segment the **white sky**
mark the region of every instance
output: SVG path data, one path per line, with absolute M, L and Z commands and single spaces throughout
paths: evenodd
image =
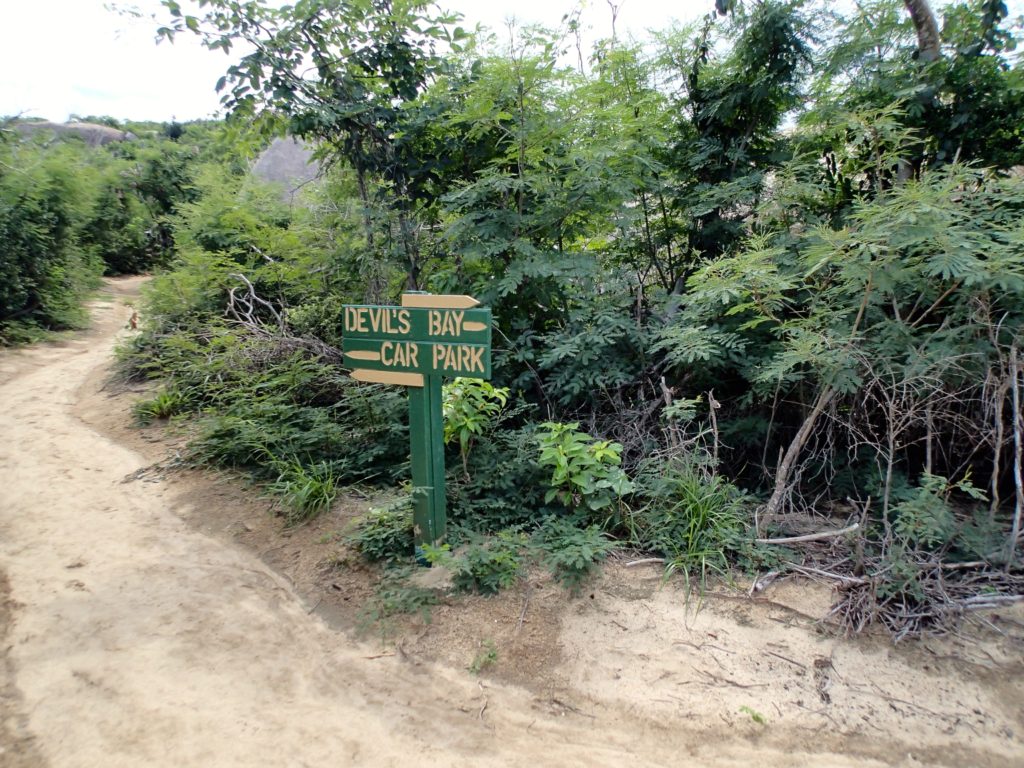
M 179 35 L 174 44 L 154 44 L 155 26 L 150 20 L 132 20 L 105 9 L 108 0 L 13 0 L 5 3 L 0 20 L 0 115 L 22 114 L 62 121 L 70 114 L 101 115 L 142 120 L 187 120 L 215 115 L 220 107 L 213 86 L 231 61 L 224 53 L 206 51 L 189 35 Z M 462 13 L 469 28 L 478 22 L 497 31 L 503 29 L 505 19 L 512 16 L 522 22 L 539 22 L 555 27 L 581 0 L 440 0 L 439 4 Z M 613 0 L 619 7 L 617 29 L 620 36 L 643 37 L 646 29 L 667 29 L 674 18 L 687 23 L 714 8 L 715 0 Z M 586 41 L 611 36 L 611 12 L 607 0 L 583 0 L 584 55 L 590 48 Z M 159 9 L 158 0 L 120 0 L 150 13 Z M 1022 5 L 1020 0 L 1009 4 L 1016 14 Z

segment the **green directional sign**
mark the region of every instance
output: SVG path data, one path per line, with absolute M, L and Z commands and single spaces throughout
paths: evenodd
M 475 308 L 478 302 L 469 296 L 408 293 L 402 295 L 402 306 L 345 305 L 343 309 L 343 349 L 345 365 L 352 368 L 352 377 L 362 381 L 408 386 L 410 405 L 410 456 L 413 484 L 415 545 L 443 542 L 446 532 L 446 522 L 441 384 L 443 375 L 489 379 L 491 374 L 491 335 L 492 319 L 490 310 Z
M 456 376 L 489 379 L 491 372 L 490 352 L 491 312 L 487 309 L 436 309 L 355 305 L 345 305 L 343 347 L 345 364 L 355 369 Z

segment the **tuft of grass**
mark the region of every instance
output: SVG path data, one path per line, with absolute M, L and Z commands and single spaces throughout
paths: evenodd
M 188 398 L 179 390 L 170 388 L 159 391 L 154 397 L 136 402 L 133 407 L 133 414 L 137 423 L 142 426 L 147 426 L 160 419 L 167 419 L 173 416 L 187 411 L 190 405 Z
M 307 467 L 293 460 L 292 462 L 281 462 L 278 478 L 267 487 L 271 494 L 276 495 L 285 511 L 284 515 L 287 526 L 296 525 L 311 519 L 329 508 L 338 494 L 338 486 L 331 463 L 321 462 Z
M 408 580 L 415 570 L 415 566 L 394 568 L 386 572 L 373 596 L 367 601 L 357 618 L 357 632 L 364 635 L 375 626 L 383 639 L 394 634 L 395 628 L 392 619 L 397 616 L 418 613 L 423 621 L 429 624 L 431 620 L 431 608 L 439 602 L 439 597 L 435 590 L 410 584 Z
M 748 715 L 756 723 L 767 726 L 768 722 L 764 715 L 749 706 L 744 705 L 739 707 L 739 711 Z
M 668 562 L 668 572 L 681 571 L 686 575 L 697 574 L 703 584 L 710 572 L 724 573 L 728 566 L 727 553 L 735 547 L 746 527 L 744 509 L 747 498 L 740 490 L 717 475 L 706 473 L 688 464 L 670 463 L 649 468 L 644 484 L 644 495 L 650 500 L 633 515 L 634 535 L 639 545 L 663 554 Z
M 493 640 L 487 639 L 481 643 L 481 648 L 467 668 L 470 673 L 474 675 L 478 675 L 496 663 L 498 659 L 498 653 L 497 648 Z

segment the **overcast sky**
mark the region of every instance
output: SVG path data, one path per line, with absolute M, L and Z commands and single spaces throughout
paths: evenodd
M 188 35 L 180 35 L 173 45 L 154 43 L 155 26 L 150 20 L 132 20 L 105 9 L 110 0 L 14 0 L 4 3 L 0 33 L 0 115 L 22 114 L 62 121 L 70 114 L 102 115 L 143 120 L 187 120 L 214 115 L 220 106 L 213 87 L 231 60 L 221 52 L 205 51 Z M 466 27 L 479 23 L 494 29 L 503 29 L 505 19 L 513 16 L 521 22 L 540 22 L 554 27 L 580 0 L 442 0 L 440 5 L 463 13 Z M 617 27 L 619 34 L 642 38 L 646 29 L 666 29 L 674 18 L 682 22 L 694 20 L 714 7 L 714 0 L 612 0 L 619 6 Z M 611 35 L 611 12 L 607 0 L 584 0 L 583 26 L 590 41 Z M 150 13 L 159 10 L 158 0 L 120 0 Z M 1019 12 L 1024 0 L 1009 3 L 1013 11 Z

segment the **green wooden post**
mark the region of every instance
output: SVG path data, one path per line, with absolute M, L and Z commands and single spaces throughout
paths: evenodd
M 446 540 L 446 501 L 444 439 L 444 425 L 442 407 L 442 377 L 435 375 L 425 376 L 425 392 L 432 447 L 430 452 L 431 462 L 431 477 L 432 499 L 430 509 L 430 542 L 438 546 Z
M 426 395 L 425 388 L 412 387 L 408 389 L 409 410 L 410 464 L 413 492 L 414 544 L 418 551 L 424 541 L 429 542 L 429 494 L 425 491 L 429 483 L 429 453 L 430 449 L 426 413 Z
M 414 489 L 414 524 L 415 546 L 419 549 L 423 543 L 441 544 L 446 534 L 446 509 L 441 390 L 442 383 L 440 376 L 425 376 L 425 387 L 409 387 L 410 421 L 410 454 L 412 481 Z

